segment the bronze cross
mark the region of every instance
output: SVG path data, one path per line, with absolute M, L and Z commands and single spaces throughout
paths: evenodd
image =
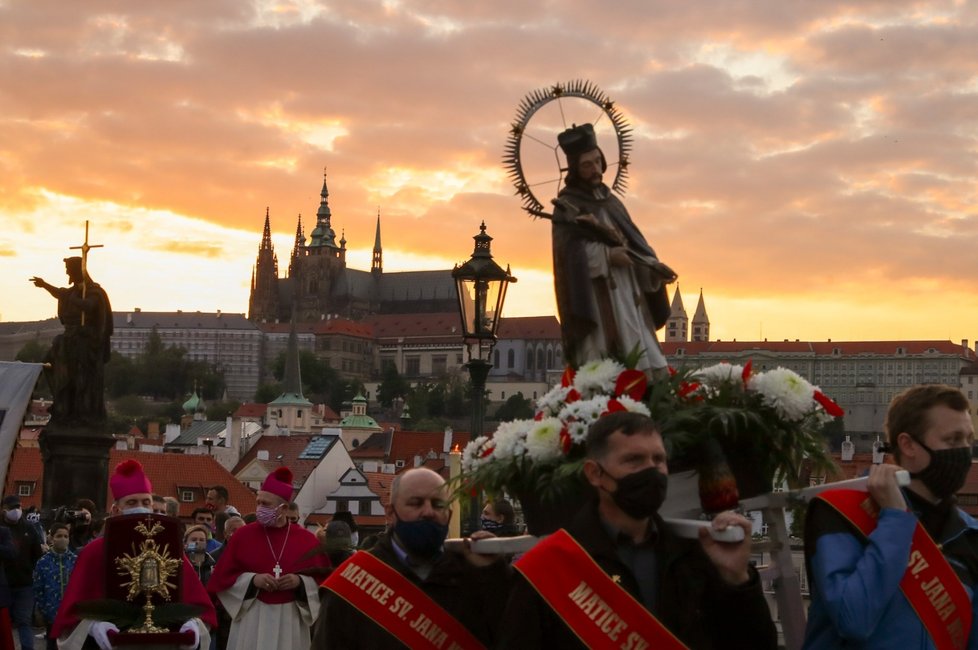
M 87 274 L 87 261 L 88 251 L 93 248 L 103 247 L 103 245 L 90 245 L 88 241 L 89 229 L 89 221 L 85 220 L 85 238 L 82 245 L 69 247 L 70 250 L 81 250 L 82 254 L 81 256 L 82 262 L 81 266 L 82 272 L 81 290 L 83 300 L 86 296 L 86 292 L 87 286 L 86 282 Z M 81 318 L 81 325 L 85 326 L 85 311 L 82 309 Z

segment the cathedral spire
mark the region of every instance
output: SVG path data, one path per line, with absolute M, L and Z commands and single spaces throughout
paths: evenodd
M 709 336 L 710 322 L 706 311 L 702 288 L 701 288 L 697 306 L 692 321 L 692 341 L 709 341 Z
M 375 241 L 372 256 L 371 273 L 381 274 L 383 272 L 382 265 L 381 227 L 380 222 L 380 210 L 378 206 L 375 237 Z
M 260 246 L 260 250 L 272 250 L 272 246 L 270 228 L 270 222 L 269 207 L 266 205 L 266 212 L 263 233 Z
M 671 305 L 670 315 L 667 321 L 665 339 L 668 342 L 686 342 L 689 323 L 689 319 L 683 303 L 678 283 L 677 282 Z
M 305 244 L 305 239 L 302 227 L 301 212 L 298 217 L 295 239 L 289 266 L 289 277 L 293 276 L 296 269 L 297 259 L 301 256 L 303 248 Z
M 329 193 L 327 185 L 325 166 L 323 185 L 321 192 L 321 201 L 317 213 L 316 225 L 310 236 L 309 248 L 313 248 L 325 247 L 336 248 L 335 233 L 331 226 L 331 211 L 328 204 L 328 199 Z

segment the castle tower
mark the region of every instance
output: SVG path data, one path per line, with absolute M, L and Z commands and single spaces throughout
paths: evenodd
M 271 239 L 269 210 L 267 206 L 262 238 L 259 248 L 256 264 L 253 270 L 251 289 L 249 301 L 249 319 L 256 322 L 267 321 L 274 322 L 278 317 L 278 263 Z
M 308 243 L 297 229 L 296 247 L 289 275 L 296 314 L 299 322 L 308 322 L 321 320 L 328 314 L 343 312 L 343 307 L 334 300 L 334 286 L 345 269 L 346 242 L 344 237 L 338 244 L 331 222 L 332 216 L 328 201 L 329 195 L 325 168 L 320 203 L 317 213 L 315 228 L 311 231 Z
M 380 224 L 380 211 L 378 207 L 374 247 L 372 255 L 371 272 L 374 274 L 382 274 L 383 270 L 382 265 L 381 227 Z
M 287 428 L 291 431 L 310 431 L 312 403 L 304 397 L 302 389 L 300 361 L 295 317 L 293 314 L 286 351 L 284 375 L 282 385 L 283 392 L 274 400 L 268 404 L 269 411 L 279 427 Z
M 291 254 L 288 276 L 292 277 L 296 269 L 297 260 L 302 254 L 306 239 L 305 238 L 302 227 L 301 212 L 298 217 L 294 246 Z
M 679 286 L 677 283 L 671 306 L 671 313 L 666 325 L 665 342 L 686 342 L 688 338 L 689 319 L 683 303 Z
M 692 321 L 692 341 L 709 341 L 709 335 L 710 325 L 708 316 L 706 311 L 702 288 L 701 288 L 697 306 Z

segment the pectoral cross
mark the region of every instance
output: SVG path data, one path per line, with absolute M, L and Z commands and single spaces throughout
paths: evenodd
M 276 563 L 273 570 L 273 574 L 276 579 L 280 578 L 282 574 L 282 569 L 279 563 Z
M 69 250 L 81 250 L 81 257 L 82 261 L 81 266 L 82 272 L 81 291 L 83 300 L 86 296 L 87 284 L 87 261 L 88 251 L 93 248 L 103 247 L 103 245 L 90 245 L 88 241 L 89 229 L 89 220 L 85 221 L 85 238 L 82 245 L 69 247 Z M 82 309 L 80 325 L 85 326 L 85 313 Z

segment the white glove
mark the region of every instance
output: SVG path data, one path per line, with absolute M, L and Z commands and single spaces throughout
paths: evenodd
M 179 650 L 195 650 L 198 648 L 200 641 L 200 634 L 199 627 L 195 619 L 191 619 L 184 623 L 179 630 L 180 634 L 187 631 L 193 631 L 194 639 L 192 643 L 187 645 L 181 645 Z
M 89 634 L 95 641 L 101 650 L 112 650 L 112 644 L 108 637 L 109 630 L 119 633 L 118 627 L 110 622 L 100 621 L 95 621 L 90 625 Z

